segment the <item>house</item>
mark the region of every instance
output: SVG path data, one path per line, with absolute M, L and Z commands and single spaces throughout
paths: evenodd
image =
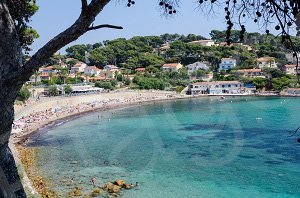
M 178 71 L 181 67 L 182 69 L 183 65 L 179 63 L 167 63 L 162 66 L 163 71 Z
M 215 95 L 220 94 L 240 94 L 244 93 L 244 86 L 241 82 L 237 81 L 216 81 L 214 82 L 197 82 L 189 85 L 188 90 L 188 94 L 194 95 L 197 94 L 211 94 Z
M 277 68 L 277 63 L 276 65 L 275 58 L 273 57 L 262 57 L 257 59 L 257 64 L 258 68 L 266 68 L 264 67 L 271 68 Z
M 262 69 L 244 69 L 240 70 L 237 70 L 235 73 L 240 76 L 245 77 L 253 78 L 258 77 L 265 78 L 265 75 L 263 71 L 262 73 Z
M 289 65 L 285 65 L 282 67 L 282 71 L 286 73 L 287 74 L 296 75 L 297 73 L 296 65 L 297 66 L 296 64 L 287 64 Z M 300 68 L 298 66 L 298 72 L 300 72 Z
M 40 83 L 41 81 L 40 75 L 34 75 L 36 74 L 33 75 L 30 77 L 28 82 L 33 83 Z
M 221 62 L 219 65 L 219 72 L 222 71 L 227 71 L 227 70 L 235 68 L 237 64 L 235 63 L 237 62 L 236 59 L 230 58 L 223 58 L 222 57 Z
M 39 74 L 41 81 L 44 80 L 51 80 L 51 78 L 49 74 L 47 73 L 42 73 L 40 76 Z
M 98 76 L 100 74 L 101 70 L 102 69 L 100 69 L 95 66 L 89 66 L 84 69 L 84 74 L 90 76 Z
M 189 42 L 189 44 L 193 44 L 209 47 L 216 45 L 215 44 L 213 40 L 195 40 L 197 41 L 193 41 Z
M 73 67 L 71 67 L 70 73 L 79 73 L 84 72 L 84 70 L 87 66 L 88 65 L 82 62 L 80 62 L 76 63 Z
M 52 66 L 46 66 L 48 67 L 43 67 L 39 69 L 39 72 L 46 74 L 52 73 L 57 74 L 59 71 Z
M 119 67 L 118 67 L 114 65 L 108 65 L 104 66 L 103 70 L 112 71 L 119 71 Z
M 213 73 L 212 72 L 207 74 L 206 74 L 202 76 L 197 76 L 199 77 L 195 76 L 190 76 L 189 79 L 190 81 L 197 80 L 201 80 L 207 82 L 211 81 L 213 78 Z
M 188 75 L 192 75 L 191 74 L 199 69 L 202 69 L 208 71 L 209 69 L 208 64 L 205 62 L 195 62 L 195 63 L 187 65 L 188 71 Z
M 294 96 L 300 96 L 300 88 L 289 88 L 282 90 L 281 94 L 280 92 L 281 95 Z
M 110 79 L 115 78 L 115 77 L 119 72 L 120 74 L 120 70 L 119 67 L 118 67 L 114 65 L 106 65 L 100 73 L 100 76 Z
M 135 69 L 136 73 L 144 73 L 145 72 L 145 68 L 137 68 Z

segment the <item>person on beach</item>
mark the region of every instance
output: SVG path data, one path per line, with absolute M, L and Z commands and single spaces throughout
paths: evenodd
M 94 176 L 91 180 L 92 183 L 95 188 L 96 185 L 96 178 Z

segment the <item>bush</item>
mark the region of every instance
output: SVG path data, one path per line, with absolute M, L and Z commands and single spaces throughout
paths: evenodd
M 22 101 L 24 103 L 28 100 L 31 95 L 31 94 L 27 87 L 23 86 L 20 90 L 18 94 L 17 99 L 18 101 Z
M 111 83 L 112 82 L 106 82 L 98 81 L 95 83 L 95 87 L 104 88 L 104 89 L 113 90 L 114 88 Z
M 57 96 L 59 93 L 57 87 L 58 86 L 52 85 L 54 86 L 50 86 L 49 89 L 49 95 L 52 96 Z
M 165 82 L 162 81 L 162 80 L 155 78 L 148 78 L 136 77 L 138 78 L 134 78 L 133 81 L 138 85 L 140 89 L 155 89 L 164 90 L 165 88 Z
M 65 93 L 68 94 L 69 94 L 73 91 L 71 86 L 70 85 L 66 85 L 64 88 Z
M 121 74 L 117 74 L 116 78 L 118 82 L 119 80 L 119 82 L 123 81 L 123 75 Z
M 176 92 L 179 93 L 183 92 L 181 91 L 186 87 L 181 86 L 177 86 L 176 88 Z
M 126 86 L 127 85 L 130 85 L 131 84 L 131 80 L 128 78 L 126 78 L 124 82 Z

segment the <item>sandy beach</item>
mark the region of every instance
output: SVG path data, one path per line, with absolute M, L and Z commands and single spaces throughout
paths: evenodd
M 181 95 L 174 92 L 162 91 L 142 91 L 125 90 L 121 91 L 117 91 L 106 93 L 95 94 L 66 97 L 40 98 L 40 100 L 31 100 L 25 105 L 19 106 L 15 105 L 15 118 L 10 143 L 10 147 L 14 155 L 16 162 L 24 173 L 22 178 L 24 187 L 33 194 L 37 193 L 35 188 L 33 188 L 30 180 L 26 173 L 24 166 L 21 161 L 22 157 L 20 153 L 27 141 L 29 136 L 41 129 L 51 125 L 59 120 L 63 120 L 71 117 L 78 116 L 94 111 L 105 110 L 113 108 L 119 108 L 131 105 L 135 105 L 149 102 L 188 98 L 194 96 Z

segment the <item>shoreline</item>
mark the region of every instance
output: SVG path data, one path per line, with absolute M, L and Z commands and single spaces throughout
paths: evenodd
M 35 122 L 31 123 L 29 127 L 27 127 L 26 131 L 22 131 L 17 133 L 12 133 L 12 135 L 10 143 L 10 147 L 12 151 L 17 164 L 22 167 L 20 168 L 23 172 L 23 184 L 26 188 L 30 190 L 32 194 L 39 194 L 38 190 L 34 188 L 32 184 L 35 178 L 30 177 L 28 173 L 26 173 L 26 168 L 28 171 L 28 164 L 23 163 L 21 150 L 26 148 L 26 144 L 30 138 L 32 136 L 36 134 L 47 130 L 52 127 L 54 127 L 59 123 L 63 122 L 64 123 L 80 117 L 94 112 L 98 112 L 141 105 L 150 104 L 167 101 L 198 98 L 217 97 L 222 95 L 195 95 L 197 96 L 189 95 L 183 95 L 177 94 L 173 92 L 154 92 L 150 91 L 142 92 L 120 91 L 109 94 L 111 95 L 103 94 L 76 96 L 68 98 L 62 98 L 65 100 L 75 100 L 87 97 L 90 97 L 90 100 L 81 103 L 80 101 L 74 104 L 70 104 L 71 106 L 76 108 L 80 104 L 81 104 L 83 108 L 76 111 L 68 112 L 63 113 L 37 123 Z M 113 99 L 109 99 L 111 103 L 102 103 L 98 101 L 98 104 L 93 104 L 93 102 L 98 95 L 105 96 L 118 96 Z M 35 106 L 41 111 L 45 111 L 49 106 L 43 104 L 49 101 L 42 101 L 30 105 L 33 107 Z M 259 96 L 266 97 L 287 97 L 289 96 L 271 95 L 224 95 L 225 97 L 238 96 L 255 97 Z M 121 100 L 122 96 L 126 93 L 130 93 L 126 100 Z M 16 117 L 22 117 L 20 114 L 25 112 L 20 111 L 16 113 Z M 40 113 L 34 111 L 34 107 L 32 110 L 30 106 L 26 108 L 28 108 L 35 113 Z M 30 159 L 34 159 L 35 154 L 29 157 Z M 45 109 L 39 109 L 39 106 L 43 106 Z M 57 101 L 62 100 L 61 98 L 57 98 Z M 52 103 L 56 103 L 55 99 Z M 132 100 L 135 96 L 136 98 Z
M 12 134 L 10 139 L 9 146 L 12 152 L 16 162 L 22 174 L 22 178 L 21 179 L 25 189 L 33 195 L 49 193 L 53 193 L 48 184 L 47 179 L 40 175 L 34 176 L 30 170 L 34 170 L 38 172 L 31 163 L 25 163 L 28 161 L 30 162 L 35 160 L 36 153 L 33 152 L 31 148 L 27 148 L 26 145 L 31 136 L 47 130 L 52 127 L 61 122 L 67 122 L 85 115 L 95 112 L 105 111 L 113 109 L 124 108 L 128 107 L 167 101 L 182 99 L 189 99 L 204 96 L 190 96 L 177 94 L 173 92 L 148 91 L 144 92 L 119 91 L 114 93 L 106 94 L 101 93 L 91 95 L 75 96 L 67 98 L 56 98 L 52 101 L 52 105 L 57 103 L 61 100 L 73 100 L 73 102 L 78 100 L 79 102 L 71 103 L 69 108 L 83 107 L 75 110 L 51 117 L 40 122 L 33 122 L 23 126 L 17 130 L 12 130 Z M 23 107 L 18 109 L 20 110 L 14 114 L 19 121 L 23 116 L 20 115 L 24 113 L 23 109 L 27 108 L 28 116 L 35 114 L 40 114 L 49 108 L 48 102 L 48 98 Z M 104 100 L 108 98 L 111 103 L 105 103 L 93 104 L 93 102 L 97 96 L 102 96 Z M 48 191 L 44 192 L 36 188 L 36 182 L 37 180 L 43 183 L 45 187 Z M 122 94 L 129 94 L 129 96 L 125 96 Z M 121 100 L 125 98 L 125 101 Z M 84 99 L 82 103 L 82 99 Z

